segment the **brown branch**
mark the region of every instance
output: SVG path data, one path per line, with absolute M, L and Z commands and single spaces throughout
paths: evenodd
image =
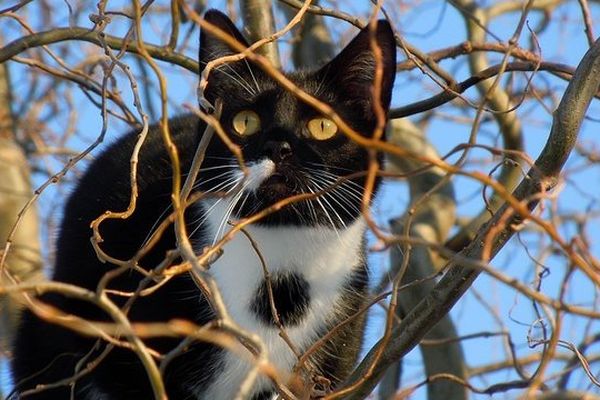
M 0 15 L 3 14 L 10 12 L 14 12 L 18 10 L 26 5 L 32 1 L 34 0 L 23 0 L 19 2 L 12 6 L 10 6 L 4 9 L 0 10 Z
M 307 13 L 294 34 L 293 42 L 292 57 L 295 67 L 299 69 L 305 67 L 316 68 L 325 61 L 332 59 L 334 55 L 334 45 L 329 31 L 322 16 L 312 13 Z M 294 8 L 287 6 L 282 6 L 287 18 L 292 18 L 294 14 Z M 318 5 L 319 1 L 314 1 L 314 5 Z
M 497 123 L 506 149 L 521 150 L 523 146 L 523 135 L 521 122 L 516 113 L 514 105 L 507 91 L 500 86 L 500 78 L 505 71 L 513 50 L 517 48 L 517 44 L 528 14 L 534 2 L 531 0 L 522 5 L 520 18 L 516 28 L 508 43 L 507 49 L 503 56 L 497 78 L 492 81 L 483 80 L 476 86 L 482 98 L 481 105 L 476 117 L 482 116 L 480 112 L 484 106 L 488 106 L 495 111 L 493 116 Z M 487 29 L 490 18 L 485 9 L 478 7 L 476 3 L 470 0 L 451 0 L 450 3 L 461 12 L 466 26 L 468 39 L 472 42 L 484 42 L 487 35 L 492 33 Z M 480 226 L 490 219 L 490 212 L 498 210 L 502 203 L 502 196 L 496 190 L 486 203 L 486 207 L 450 240 L 465 242 L 471 239 Z M 519 168 L 515 168 L 513 164 L 518 164 L 520 159 L 516 158 L 514 163 L 503 163 L 498 179 L 510 192 L 514 189 L 520 176 Z M 471 53 L 468 60 L 471 73 L 484 70 L 490 67 L 486 53 Z M 470 142 L 474 141 L 478 128 L 474 123 L 471 135 Z M 536 71 L 539 63 L 536 63 Z
M 431 58 L 427 54 L 422 52 L 419 48 L 410 44 L 396 32 L 395 39 L 397 46 L 404 50 L 406 56 L 420 68 L 424 74 L 430 76 L 433 81 L 437 83 L 442 87 L 455 85 L 452 75 L 443 69 Z M 307 11 L 318 15 L 329 16 L 348 22 L 358 28 L 363 29 L 368 24 L 361 19 L 349 14 L 334 9 L 318 6 L 310 6 Z M 298 8 L 302 7 L 302 2 L 298 0 L 279 0 L 291 7 Z M 439 82 L 438 79 L 430 74 L 429 70 L 435 73 L 444 82 Z M 381 10 L 389 21 L 389 17 L 384 9 Z M 377 5 L 379 2 L 373 1 L 371 2 Z M 388 22 L 393 26 L 392 21 Z
M 508 50 L 508 46 L 503 43 L 475 42 L 469 41 L 465 41 L 457 45 L 429 52 L 427 56 L 436 61 L 439 61 L 450 58 L 455 58 L 460 55 L 467 55 L 478 51 L 499 53 L 506 54 Z M 538 62 L 542 61 L 539 55 L 525 49 L 516 46 L 510 53 L 512 57 L 525 61 Z M 418 66 L 411 60 L 405 60 L 397 64 L 397 71 L 405 71 L 412 70 Z
M 271 1 L 267 0 L 242 0 L 240 5 L 245 26 L 250 40 L 254 42 L 270 37 L 275 31 L 275 23 Z M 281 64 L 277 44 L 275 41 L 266 41 L 263 45 L 256 49 L 256 52 L 267 58 L 275 67 L 279 68 Z
M 393 170 L 408 174 L 411 203 L 405 215 L 392 221 L 392 233 L 423 239 L 429 242 L 443 242 L 454 224 L 456 207 L 453 187 L 449 176 L 437 168 L 432 168 L 421 174 L 410 174 L 410 172 L 422 168 L 424 164 L 413 160 L 393 157 L 390 159 Z M 395 281 L 406 283 L 420 280 L 436 272 L 438 263 L 434 252 L 427 246 L 414 246 L 407 242 L 400 246 L 393 246 L 391 253 L 391 273 Z M 441 346 L 420 346 L 426 375 L 429 376 L 441 373 L 449 373 L 462 379 L 466 379 L 466 368 L 460 342 L 447 342 Z M 404 120 L 394 120 L 388 128 L 388 140 L 401 147 L 410 149 L 433 158 L 439 157 L 419 129 Z M 449 380 L 432 381 L 427 387 L 428 398 L 464 399 L 468 396 L 464 386 Z M 425 281 L 403 292 L 398 298 L 399 307 L 397 313 L 399 317 L 409 312 L 433 287 L 435 282 Z M 445 315 L 427 335 L 426 339 L 439 340 L 457 336 L 456 329 L 449 315 Z M 383 398 L 391 398 L 397 389 L 382 385 L 382 389 L 387 388 L 387 393 L 380 392 Z M 389 382 L 397 372 L 393 369 L 386 375 Z
M 78 27 L 71 27 L 69 28 L 58 28 L 25 36 L 10 43 L 0 49 L 0 63 L 31 48 L 70 40 L 83 41 L 95 44 L 101 47 L 103 41 L 111 48 L 118 50 L 126 50 L 136 54 L 140 54 L 140 47 L 136 42 L 127 43 L 126 47 L 123 46 L 123 39 L 86 28 Z M 198 63 L 190 58 L 174 51 L 168 47 L 149 44 L 144 44 L 144 47 L 152 58 L 174 64 L 186 69 L 196 74 L 199 72 Z
M 42 266 L 39 235 L 38 216 L 37 211 L 33 209 L 25 215 L 19 229 L 12 234 L 13 227 L 19 218 L 18 214 L 32 192 L 30 178 L 30 168 L 23 148 L 17 144 L 16 129 L 16 122 L 13 114 L 12 99 L 12 84 L 9 73 L 9 65 L 0 63 L 0 193 L 0 249 L 5 248 L 5 255 L 0 252 L 0 269 L 0 287 L 9 282 L 3 273 L 4 269 L 10 274 L 16 276 L 21 280 L 36 280 L 41 278 L 41 270 Z M 12 340 L 18 319 L 19 305 L 15 299 L 5 295 L 0 295 L 0 362 L 8 354 L 9 346 Z M 0 387 L 0 398 L 3 392 Z M 8 252 L 12 242 L 12 249 Z
M 477 171 L 467 172 L 458 166 L 449 164 L 441 160 L 422 156 L 414 152 L 374 138 L 363 136 L 349 125 L 331 106 L 304 91 L 274 67 L 263 57 L 247 49 L 226 33 L 199 17 L 196 13 L 183 3 L 191 19 L 212 34 L 225 42 L 231 47 L 253 61 L 284 88 L 294 94 L 298 99 L 319 111 L 336 123 L 341 132 L 358 144 L 370 150 L 375 150 L 402 157 L 409 157 L 419 160 L 423 160 L 452 174 L 467 176 L 490 186 L 500 198 L 505 200 L 520 218 L 529 219 L 539 225 L 558 243 L 565 253 L 570 255 L 579 268 L 594 282 L 600 284 L 600 277 L 593 268 L 562 239 L 553 225 L 532 214 L 527 206 L 527 202 L 517 199 L 503 183 L 492 179 L 488 175 Z M 237 228 L 250 223 L 263 216 L 261 212 L 237 225 L 221 239 L 222 244 L 229 240 Z M 214 256 L 220 250 L 220 245 L 207 251 L 202 257 L 204 262 Z M 267 213 L 282 205 L 277 203 L 263 211 Z M 305 195 L 299 195 L 288 198 L 292 201 L 299 201 Z
M 390 119 L 402 118 L 436 108 L 455 99 L 469 88 L 476 85 L 501 73 L 517 71 L 546 71 L 557 72 L 569 76 L 573 74 L 574 70 L 573 68 L 563 64 L 546 62 L 529 62 L 517 61 L 508 63 L 504 66 L 500 64 L 485 69 L 477 73 L 465 80 L 457 84 L 450 90 L 446 90 L 430 98 L 401 107 L 395 108 L 390 110 L 389 115 Z
M 585 27 L 585 31 L 589 46 L 593 46 L 595 36 L 593 30 L 593 23 L 590 10 L 588 5 L 587 0 L 578 0 L 582 13 L 584 23 Z
M 590 49 L 583 58 L 565 92 L 559 106 L 554 115 L 553 124 L 547 143 L 527 177 L 523 179 L 513 194 L 517 199 L 526 201 L 526 207 L 531 210 L 536 206 L 539 200 L 539 194 L 551 188 L 557 183 L 561 169 L 575 144 L 580 127 L 589 104 L 600 86 L 600 39 Z M 343 384 L 342 388 L 355 387 L 345 398 L 354 399 L 361 399 L 368 395 L 379 380 L 386 367 L 402 357 L 419 342 L 428 331 L 446 314 L 477 278 L 479 272 L 451 260 L 446 267 L 447 272 L 430 294 L 417 305 L 394 330 L 394 335 L 378 365 L 374 369 L 371 375 L 365 375 L 365 369 L 370 363 L 377 346 L 370 351 L 350 377 Z M 484 242 L 490 231 L 508 212 L 511 216 L 494 238 L 489 254 L 492 258 L 505 245 L 515 232 L 514 227 L 519 225 L 521 218 L 511 211 L 511 206 L 505 203 L 489 222 L 480 228 L 474 240 L 458 254 L 467 258 L 482 259 L 484 252 Z M 328 398 L 340 397 L 334 394 Z

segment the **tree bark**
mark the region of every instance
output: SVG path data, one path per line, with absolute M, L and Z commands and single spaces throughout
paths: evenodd
M 29 166 L 23 150 L 16 141 L 16 124 L 11 112 L 11 99 L 10 82 L 7 63 L 1 63 L 0 68 L 0 247 L 0 260 L 3 255 L 7 240 L 21 210 L 32 195 Z M 12 236 L 10 250 L 6 256 L 4 265 L 0 267 L 0 286 L 9 282 L 7 273 L 22 281 L 32 279 L 36 279 L 41 276 L 41 257 L 37 213 L 33 207 L 23 216 L 18 228 Z M 9 345 L 18 317 L 18 304 L 16 300 L 5 295 L 0 297 L 0 357 L 9 354 Z
M 405 158 L 390 157 L 389 169 L 393 172 L 408 174 L 411 203 L 407 215 L 392 221 L 392 233 L 402 236 L 406 231 L 408 222 L 408 236 L 436 243 L 443 243 L 454 223 L 456 206 L 453 186 L 442 169 L 432 168 L 420 174 L 411 173 L 427 165 L 418 161 Z M 401 279 L 402 284 L 423 280 L 420 284 L 408 288 L 399 293 L 397 313 L 400 317 L 409 313 L 433 288 L 435 281 L 425 279 L 437 272 L 440 261 L 432 251 L 425 246 L 415 246 L 409 247 L 394 246 L 391 252 L 391 276 L 400 272 L 405 257 L 408 253 L 407 267 Z M 446 341 L 438 345 L 420 345 L 426 377 L 442 373 L 451 374 L 466 381 L 467 376 L 461 342 L 450 340 L 457 337 L 457 331 L 451 318 L 448 313 L 426 334 L 425 340 Z M 417 127 L 407 120 L 392 120 L 388 127 L 388 141 L 402 147 L 432 158 L 438 158 L 437 153 Z M 427 384 L 428 399 L 464 400 L 468 398 L 466 386 L 447 380 L 438 380 Z M 399 388 L 400 381 L 399 376 L 401 369 L 401 359 L 386 372 L 380 392 L 381 398 L 392 399 Z
M 443 318 L 472 284 L 481 271 L 462 264 L 461 259 L 485 262 L 490 261 L 514 234 L 524 217 L 514 210 L 514 205 L 507 201 L 492 218 L 488 223 L 481 227 L 474 240 L 446 265 L 446 273 L 429 294 L 419 302 L 393 331 L 391 340 L 387 345 L 386 350 L 372 369 L 371 364 L 375 358 L 380 342 L 372 349 L 342 386 L 339 392 L 345 393 L 344 398 L 351 399 L 362 399 L 370 394 L 388 367 L 397 361 L 418 344 L 427 332 Z M 560 172 L 575 145 L 580 128 L 590 103 L 600 87 L 600 38 L 588 51 L 580 63 L 561 100 L 560 104 L 553 114 L 553 122 L 546 145 L 525 178 L 520 183 L 512 194 L 517 201 L 525 207 L 524 213 L 533 211 L 540 199 L 540 195 L 550 190 L 558 183 Z M 578 265 L 585 274 L 593 274 L 583 259 L 579 260 Z
M 247 36 L 250 38 L 251 42 L 255 42 L 259 40 L 271 36 L 275 30 L 275 25 L 271 3 L 269 0 L 245 0 L 241 2 L 242 15 Z M 269 42 L 257 49 L 257 53 L 262 55 L 269 59 L 274 66 L 280 68 L 280 61 L 278 48 L 276 42 Z

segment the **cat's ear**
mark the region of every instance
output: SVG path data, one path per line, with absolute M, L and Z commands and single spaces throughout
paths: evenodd
M 199 95 L 199 100 L 202 107 L 206 109 L 211 109 L 218 98 L 225 99 L 242 90 L 248 91 L 248 87 L 244 82 L 248 82 L 247 75 L 256 76 L 250 69 L 251 67 L 247 60 L 243 60 L 220 65 L 210 71 L 206 86 Z M 200 33 L 199 65 L 201 73 L 208 63 L 219 58 L 239 53 L 223 40 L 206 28 L 202 28 Z M 249 47 L 247 41 L 229 18 L 221 12 L 216 10 L 208 10 L 204 16 L 204 20 L 223 32 L 245 47 Z
M 238 53 L 233 49 L 224 41 L 210 33 L 205 29 L 201 29 L 200 34 L 200 38 L 199 61 L 201 69 L 209 62 L 218 58 Z M 204 20 L 227 34 L 246 47 L 250 47 L 248 43 L 241 33 L 229 18 L 228 16 L 217 10 L 211 9 L 204 14 Z
M 374 38 L 377 45 L 381 51 L 381 67 L 383 72 L 380 101 L 383 108 L 387 111 L 390 103 L 396 69 L 396 45 L 393 31 L 389 23 L 385 20 L 379 20 L 374 31 L 370 30 L 369 26 L 365 27 L 333 60 L 320 69 L 319 74 L 324 75 L 324 80 L 338 88 L 350 102 L 357 102 L 362 104 L 366 113 L 373 113 L 373 100 L 372 91 L 377 65 L 371 44 L 371 39 Z

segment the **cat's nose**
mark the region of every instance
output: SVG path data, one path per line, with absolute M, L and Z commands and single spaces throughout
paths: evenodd
M 265 155 L 269 157 L 272 161 L 277 162 L 282 161 L 292 155 L 292 149 L 289 143 L 285 141 L 269 141 L 265 143 L 264 148 Z

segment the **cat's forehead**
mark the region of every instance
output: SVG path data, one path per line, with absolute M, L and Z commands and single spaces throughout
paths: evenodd
M 317 95 L 325 89 L 326 82 L 324 78 L 321 74 L 314 72 L 309 72 L 301 71 L 287 74 L 286 75 L 299 89 L 304 91 L 309 94 L 313 95 Z
M 284 77 L 288 80 L 292 82 L 295 88 L 291 89 L 287 89 L 273 77 L 263 72 L 261 74 L 261 79 L 258 80 L 257 84 L 265 90 L 276 90 L 282 93 L 288 93 L 293 94 L 294 91 L 299 90 L 304 91 L 312 95 L 316 94 L 322 87 L 325 82 L 324 81 L 321 75 L 315 72 L 305 71 L 299 71 L 297 72 L 287 72 L 283 73 Z
M 299 93 L 303 92 L 317 98 L 323 102 L 330 103 L 334 101 L 336 97 L 334 88 L 329 88 L 323 79 L 310 72 L 300 72 L 286 73 L 285 76 L 294 84 L 295 88 L 291 90 L 284 87 L 274 78 L 261 71 L 254 71 L 249 80 L 240 83 L 239 79 L 234 79 L 230 76 L 218 76 L 218 78 L 227 80 L 231 84 L 224 86 L 228 90 L 222 90 L 221 95 L 225 101 L 226 114 L 235 113 L 242 109 L 251 109 L 272 120 L 288 120 L 292 118 L 304 117 L 318 112 L 299 98 Z
M 313 108 L 300 98 L 299 94 L 302 92 L 325 102 L 330 102 L 336 100 L 335 91 L 328 87 L 326 82 L 314 73 L 300 72 L 284 74 L 295 86 L 292 90 L 285 88 L 272 78 L 261 93 L 257 97 L 257 102 L 269 104 L 273 108 L 274 116 L 281 113 L 287 114 L 291 114 L 299 112 L 309 112 Z

